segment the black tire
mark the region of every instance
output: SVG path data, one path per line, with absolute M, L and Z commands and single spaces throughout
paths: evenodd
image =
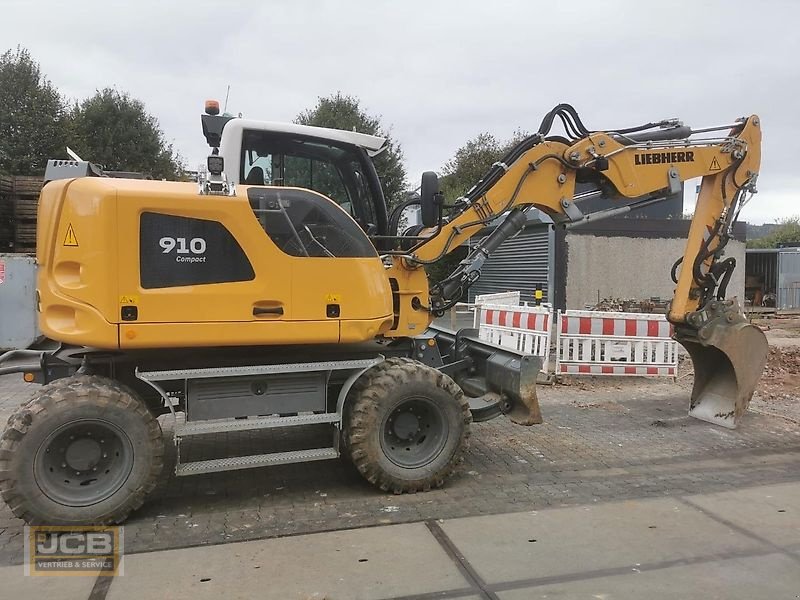
M 141 505 L 160 477 L 164 460 L 164 447 L 160 425 L 148 409 L 127 386 L 100 376 L 77 375 L 45 385 L 38 396 L 18 409 L 9 419 L 8 424 L 0 439 L 0 494 L 15 515 L 30 524 L 77 526 L 119 523 Z
M 471 415 L 467 401 L 458 385 L 449 377 L 434 369 L 407 358 L 391 358 L 367 371 L 355 384 L 347 404 L 344 434 L 348 456 L 363 477 L 382 490 L 397 493 L 424 491 L 441 486 L 461 461 L 470 432 Z M 398 429 L 401 419 L 406 419 L 408 439 Z

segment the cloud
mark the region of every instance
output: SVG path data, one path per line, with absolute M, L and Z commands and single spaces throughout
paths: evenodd
M 122 7 L 106 2 L 61 3 L 54 0 L 13 1 L 3 3 L 4 14 L 13 14 L 14 28 L 4 30 L 5 44 L 27 46 L 54 83 L 71 98 L 80 99 L 111 83 L 143 100 L 190 164 L 200 163 L 206 152 L 198 117 L 205 97 L 223 98 L 227 85 L 231 85 L 229 109 L 262 120 L 288 120 L 315 103 L 316 97 L 338 91 L 356 95 L 370 111 L 380 115 L 404 147 L 410 173 L 415 180 L 423 170 L 440 168 L 463 142 L 484 130 L 506 139 L 518 128 L 534 130 L 545 111 L 563 100 L 576 105 L 589 128 L 608 129 L 676 116 L 695 126 L 725 123 L 745 114 L 760 113 L 764 124 L 764 151 L 759 194 L 745 215 L 771 220 L 791 211 L 797 182 L 795 99 L 800 91 L 800 36 L 795 35 L 800 5 L 787 1 L 716 0 L 709 2 L 682 0 L 665 3 L 583 0 L 555 3 L 520 1 L 489 3 L 472 0 L 431 2 L 325 1 L 264 2 L 142 1 Z

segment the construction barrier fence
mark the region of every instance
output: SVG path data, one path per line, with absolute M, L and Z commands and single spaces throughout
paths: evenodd
M 475 326 L 479 331 L 480 339 L 518 352 L 543 357 L 543 371 L 566 375 L 668 376 L 677 377 L 678 345 L 672 338 L 673 327 L 662 314 L 606 312 L 568 310 L 555 312 L 549 307 L 519 305 L 518 296 L 507 294 L 485 300 L 475 305 Z M 555 329 L 555 345 L 550 347 Z M 551 349 L 556 353 L 551 362 Z
M 484 341 L 522 353 L 542 357 L 543 361 L 542 371 L 549 372 L 549 357 L 553 314 L 550 308 L 531 306 L 512 306 L 496 304 L 481 304 L 476 307 L 476 318 L 478 322 L 479 338 Z
M 556 348 L 557 373 L 564 374 L 658 376 L 677 376 L 678 343 L 672 339 L 673 328 L 664 315 L 654 314 L 583 311 L 565 311 L 560 314 Z

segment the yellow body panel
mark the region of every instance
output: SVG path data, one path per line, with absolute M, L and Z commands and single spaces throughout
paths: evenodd
M 118 313 L 117 262 L 118 258 L 116 202 L 108 202 L 105 190 L 91 184 L 88 178 L 52 182 L 44 187 L 39 200 L 37 234 L 38 290 L 40 314 L 40 328 L 45 335 L 55 340 L 99 347 L 112 348 L 118 345 L 118 329 L 109 316 Z
M 427 273 L 422 267 L 411 268 L 400 258 L 395 257 L 391 267 L 388 272 L 389 279 L 396 282 L 398 288 L 395 293 L 397 300 L 396 326 L 385 335 L 389 337 L 413 336 L 422 332 L 429 326 L 433 319 L 433 315 L 427 308 L 429 304 L 429 293 Z
M 267 323 L 257 323 L 242 322 L 170 323 L 150 323 L 120 324 L 120 345 L 121 349 L 175 347 L 177 340 L 180 347 L 202 347 L 213 346 L 330 343 L 339 341 L 339 323 L 335 321 L 311 321 L 307 322 L 287 321 L 278 321 Z
M 199 195 L 195 184 L 100 178 L 83 178 L 48 183 L 41 194 L 39 228 L 39 288 L 42 332 L 55 340 L 103 348 L 129 348 L 326 343 L 365 341 L 389 329 L 392 323 L 392 296 L 385 268 L 378 257 L 341 258 L 290 256 L 278 248 L 259 223 L 248 202 L 245 186 L 239 186 L 237 197 Z M 145 232 L 139 230 L 143 212 L 220 223 L 241 248 L 254 273 L 252 279 L 219 283 L 146 287 L 141 284 L 140 260 Z M 133 322 L 123 320 L 121 310 L 126 307 L 137 312 Z M 339 307 L 338 316 L 327 316 L 328 304 Z M 254 315 L 254 309 L 281 309 L 283 314 L 267 311 Z M 333 203 L 319 194 L 315 201 Z M 177 255 L 175 269 L 180 269 L 179 260 L 188 260 Z

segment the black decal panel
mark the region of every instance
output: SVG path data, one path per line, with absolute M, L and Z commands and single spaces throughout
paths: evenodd
M 140 285 L 146 289 L 253 280 L 255 276 L 252 266 L 241 247 L 226 228 L 220 222 L 147 212 L 140 217 Z

